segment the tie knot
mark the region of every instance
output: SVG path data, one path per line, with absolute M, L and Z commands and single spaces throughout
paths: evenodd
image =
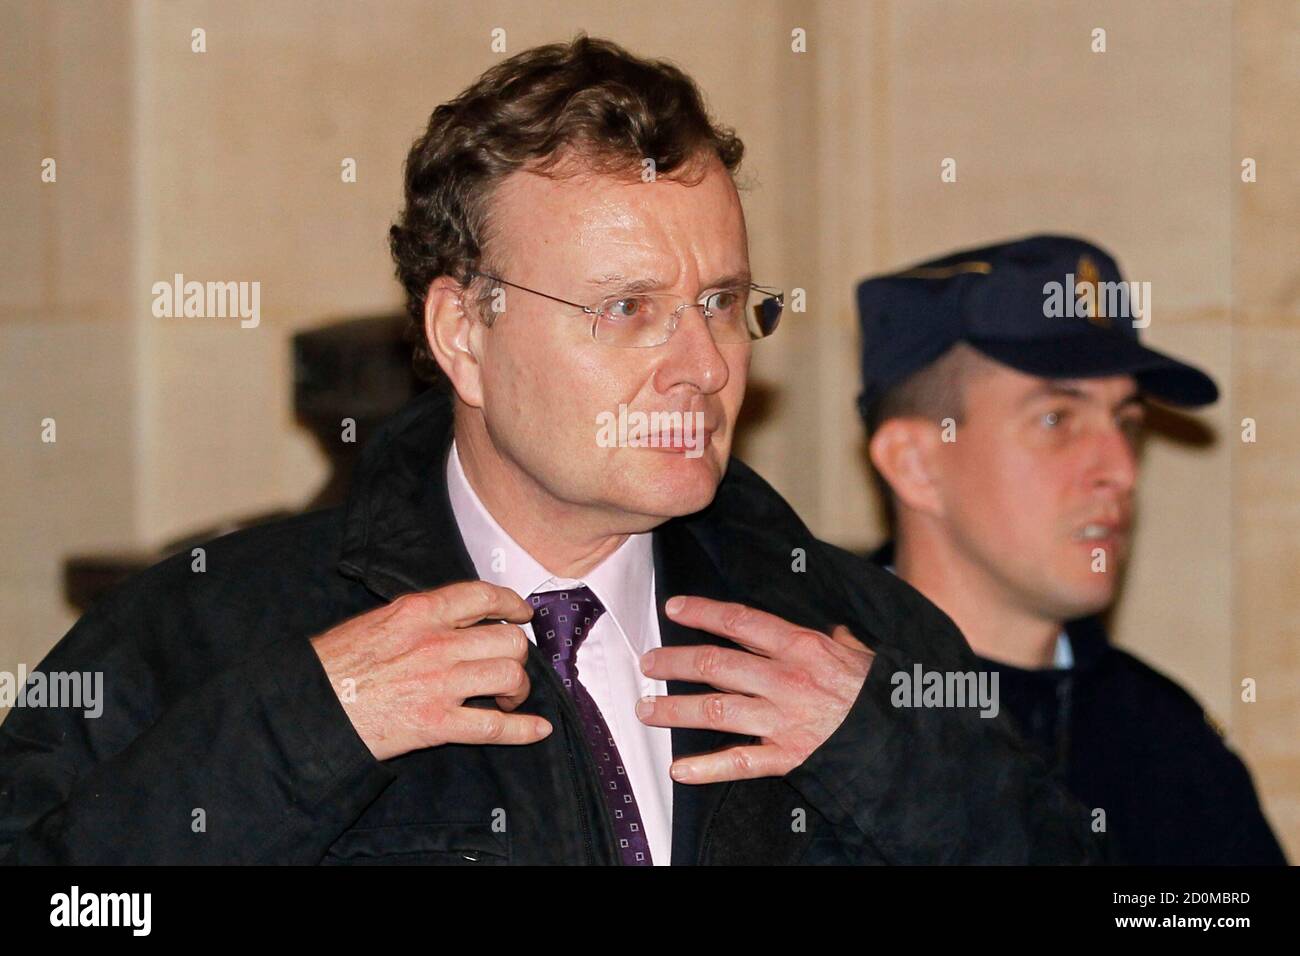
M 528 599 L 534 610 L 532 628 L 540 648 L 551 652 L 553 663 L 570 662 L 597 619 L 606 611 L 589 587 L 579 586 L 560 590 L 534 592 Z

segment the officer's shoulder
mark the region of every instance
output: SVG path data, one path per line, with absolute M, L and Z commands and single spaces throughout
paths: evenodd
M 1122 694 L 1132 707 L 1142 710 L 1147 719 L 1157 719 L 1163 722 L 1163 732 L 1167 733 L 1175 730 L 1200 731 L 1207 728 L 1222 740 L 1225 735 L 1224 730 L 1204 708 L 1194 695 L 1175 680 L 1128 651 L 1111 645 L 1107 649 L 1105 666 L 1102 673 L 1109 674 L 1109 682 L 1120 682 L 1123 686 Z

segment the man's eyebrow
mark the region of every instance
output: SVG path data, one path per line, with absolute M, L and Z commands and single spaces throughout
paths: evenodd
M 641 293 L 662 290 L 665 284 L 662 280 L 650 277 L 631 279 L 620 273 L 611 273 L 590 280 L 588 284 L 597 288 L 611 292 L 632 293 Z
M 669 284 L 662 280 L 651 277 L 631 279 L 621 273 L 610 273 L 592 279 L 588 284 L 599 289 L 615 293 L 645 293 L 665 290 Z M 748 287 L 753 278 L 747 269 L 714 279 L 703 285 L 703 289 L 726 289 Z
M 1050 397 L 1067 397 L 1081 400 L 1085 400 L 1089 397 L 1082 389 L 1066 382 L 1046 381 L 1038 384 L 1025 395 L 1022 404 L 1029 404 L 1040 399 Z
M 710 289 L 722 289 L 747 288 L 752 282 L 751 272 L 747 269 L 717 278 L 710 282 L 704 284 L 703 288 Z

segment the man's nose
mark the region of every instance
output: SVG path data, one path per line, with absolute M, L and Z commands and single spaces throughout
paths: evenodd
M 1119 427 L 1111 427 L 1104 432 L 1099 440 L 1100 444 L 1095 475 L 1096 483 L 1108 485 L 1126 494 L 1132 492 L 1137 483 L 1138 471 L 1137 451 L 1131 438 Z
M 681 385 L 687 385 L 705 394 L 717 392 L 726 385 L 730 372 L 727 362 L 717 346 L 701 309 L 693 307 L 683 309 L 674 332 L 667 342 L 661 346 L 664 354 L 655 375 L 656 390 L 666 393 Z

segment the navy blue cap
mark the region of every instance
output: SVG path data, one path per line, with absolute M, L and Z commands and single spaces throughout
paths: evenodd
M 1138 308 L 1149 317 L 1149 297 L 1131 296 L 1113 257 L 1095 245 L 1070 236 L 1041 235 L 963 251 L 859 283 L 857 294 L 862 341 L 862 390 L 858 407 L 865 418 L 868 406 L 892 387 L 935 360 L 960 340 L 1013 369 L 1045 378 L 1085 378 L 1131 373 L 1141 391 L 1168 404 L 1189 407 L 1210 404 L 1218 398 L 1218 388 L 1205 372 L 1140 344 L 1138 323 L 1144 322 Z

